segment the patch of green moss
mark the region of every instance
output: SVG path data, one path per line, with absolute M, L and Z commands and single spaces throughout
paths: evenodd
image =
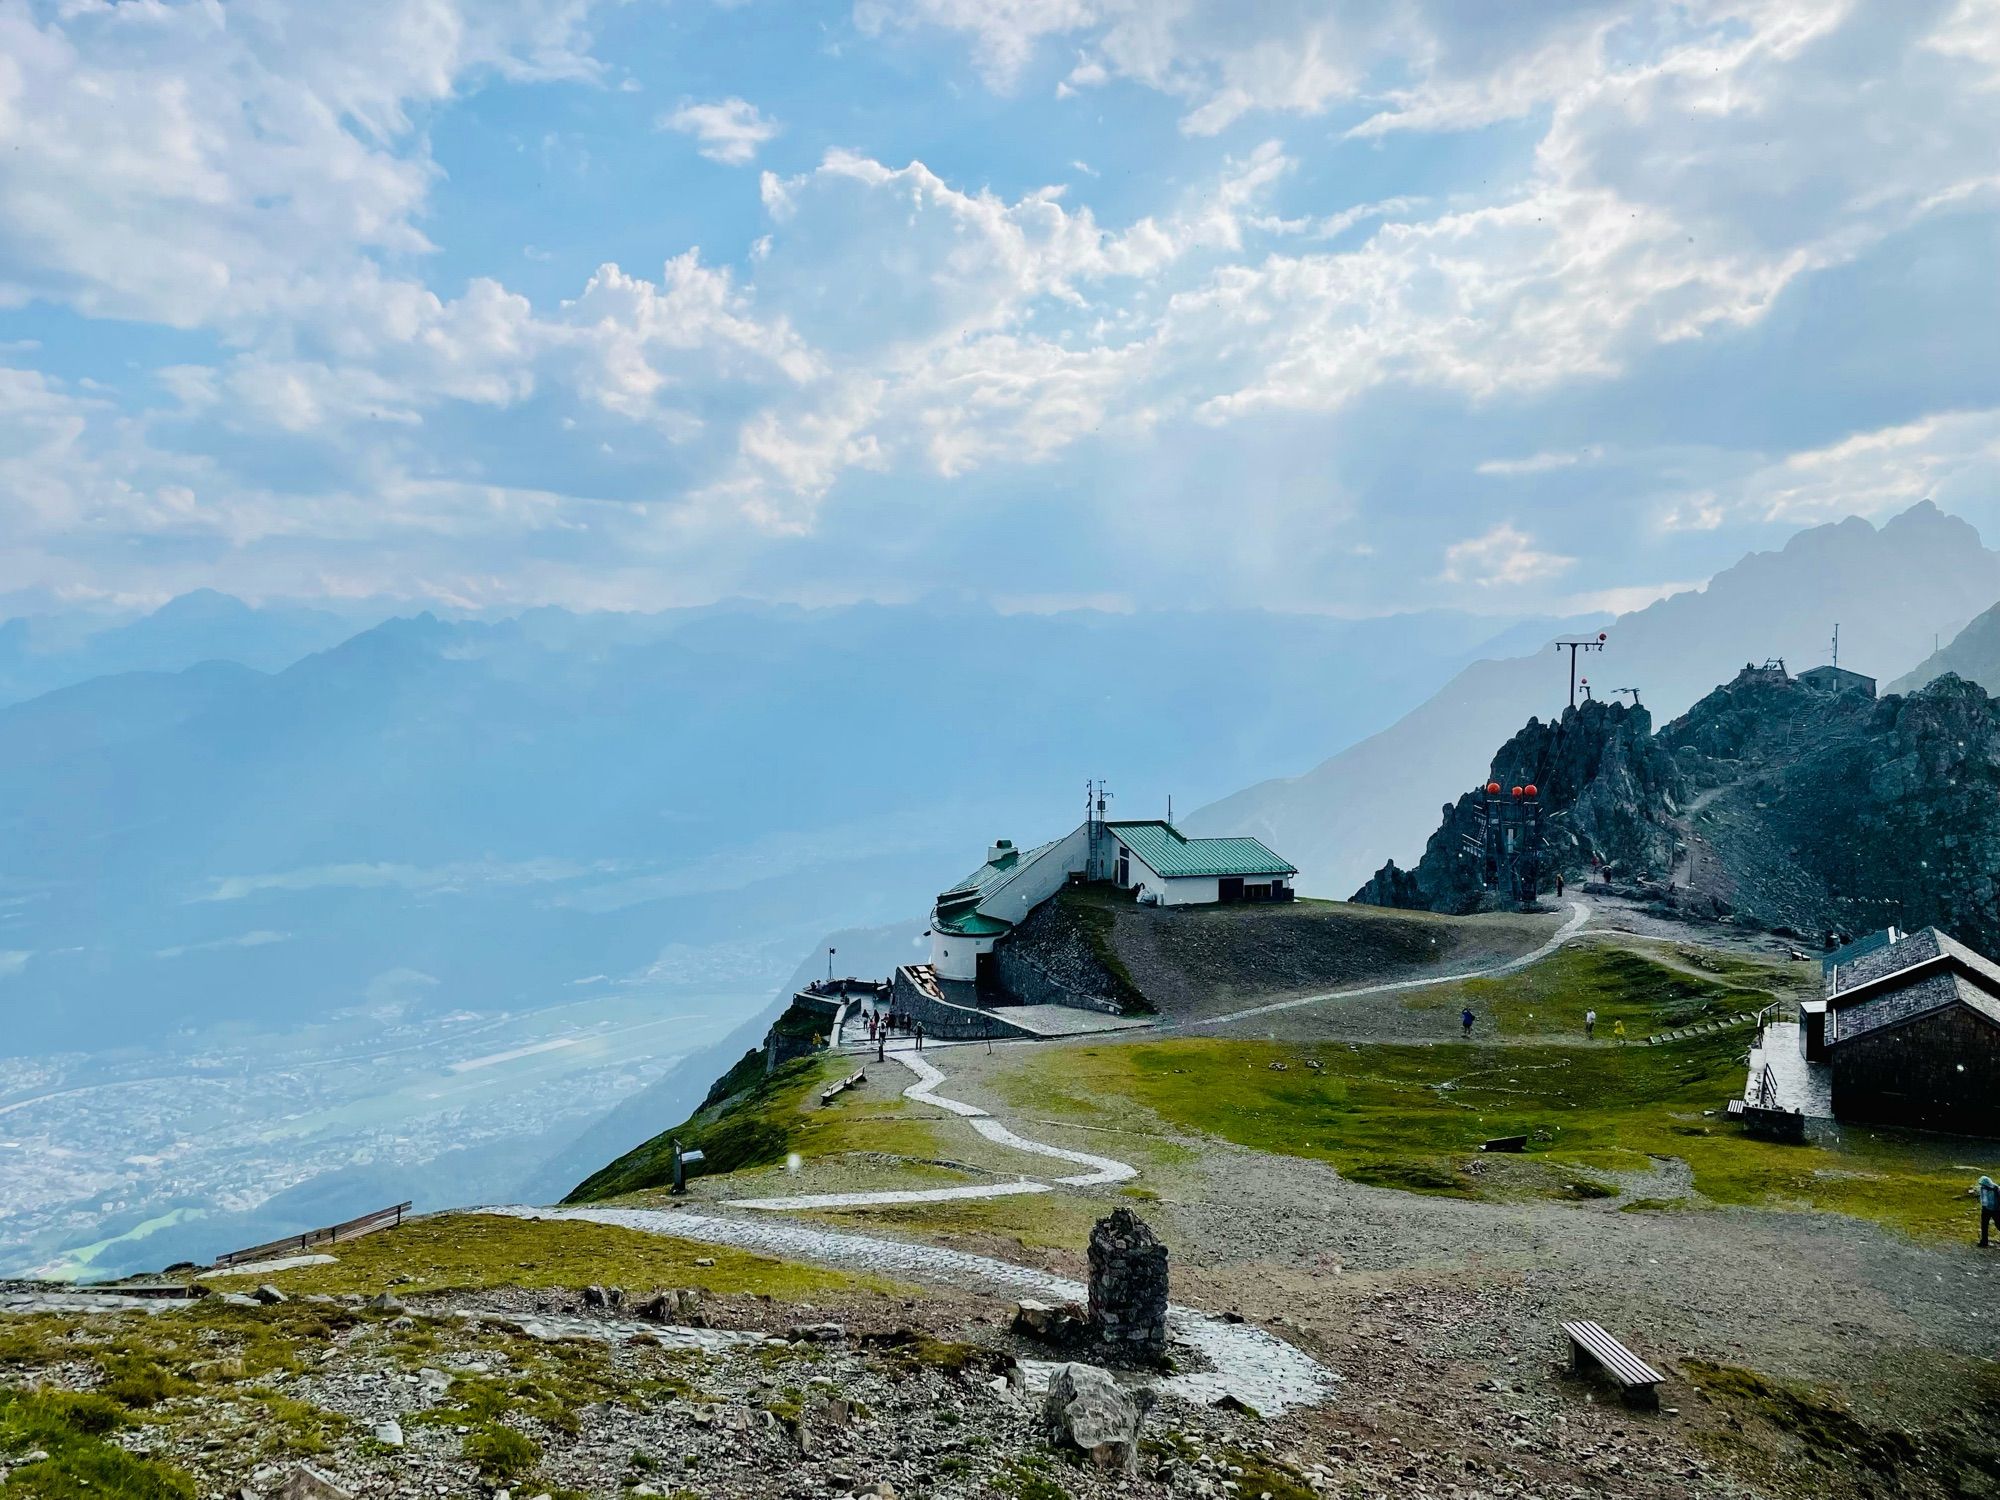
M 1683 1375 L 1706 1396 L 1730 1409 L 1739 1419 L 1746 1416 L 1760 1420 L 1799 1445 L 1795 1456 L 1809 1464 L 1838 1468 L 1860 1465 L 1888 1475 L 1909 1466 L 1918 1454 L 1915 1443 L 1901 1430 L 1875 1428 L 1865 1423 L 1826 1392 L 1778 1380 L 1746 1368 L 1697 1360 L 1683 1361 Z
M 1353 1161 L 1343 1169 L 1343 1175 L 1367 1185 L 1440 1196 L 1471 1198 L 1478 1196 L 1477 1186 L 1473 1179 L 1454 1165 L 1432 1161 L 1377 1159 Z
M 517 1430 L 496 1421 L 484 1424 L 465 1436 L 463 1444 L 464 1455 L 488 1482 L 497 1483 L 517 1481 L 528 1476 L 541 1461 L 541 1448 L 535 1441 Z
M 1068 1492 L 1052 1474 L 1049 1460 L 1040 1454 L 1012 1458 L 992 1482 L 1000 1492 L 1017 1500 L 1069 1500 Z
M 0 1453 L 16 1455 L 43 1450 L 47 1458 L 13 1467 L 5 1483 L 0 1483 L 0 1496 L 28 1500 L 194 1500 L 197 1491 L 193 1479 L 181 1470 L 129 1453 L 106 1436 L 130 1420 L 116 1403 L 101 1395 L 38 1391 L 0 1387 Z
M 940 1339 L 922 1330 L 902 1329 L 891 1333 L 867 1337 L 864 1341 L 867 1346 L 885 1352 L 893 1362 L 907 1369 L 929 1368 L 952 1374 L 961 1374 L 975 1369 L 999 1373 L 1005 1366 L 1005 1357 L 980 1345 Z
M 1569 1201 L 1593 1201 L 1619 1196 L 1616 1187 L 1592 1179 L 1577 1177 L 1565 1181 L 1555 1195 Z

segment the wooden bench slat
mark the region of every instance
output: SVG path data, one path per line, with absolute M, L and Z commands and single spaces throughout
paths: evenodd
M 1562 1323 L 1562 1330 L 1572 1343 L 1587 1353 L 1621 1384 L 1628 1386 L 1650 1386 L 1660 1384 L 1665 1377 L 1644 1362 L 1594 1321 Z

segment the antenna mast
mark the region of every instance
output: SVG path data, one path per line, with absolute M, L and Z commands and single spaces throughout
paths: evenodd
M 1833 629 L 1832 644 L 1832 665 L 1837 671 L 1839 667 L 1839 623 L 1836 622 Z
M 1577 658 L 1580 651 L 1604 651 L 1607 638 L 1606 632 L 1599 632 L 1595 637 L 1561 638 L 1555 644 L 1557 649 L 1567 649 L 1570 654 L 1570 708 L 1576 707 L 1577 673 Z

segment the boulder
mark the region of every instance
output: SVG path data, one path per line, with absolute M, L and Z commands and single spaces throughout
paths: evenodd
M 269 1305 L 281 1304 L 289 1300 L 286 1294 L 271 1284 L 267 1283 L 258 1285 L 253 1294 L 258 1302 Z
M 681 1288 L 656 1291 L 651 1297 L 635 1305 L 634 1310 L 638 1316 L 656 1322 L 689 1326 L 706 1326 L 701 1311 L 701 1295 L 696 1289 Z
M 1012 1324 L 1013 1332 L 1048 1343 L 1062 1344 L 1075 1342 L 1089 1330 L 1085 1312 L 1075 1304 L 1056 1305 L 1024 1298 L 1014 1308 Z
M 405 1311 L 404 1304 L 390 1292 L 384 1291 L 368 1301 L 366 1305 L 370 1310 L 395 1314 L 399 1314 Z
M 1053 1372 L 1044 1408 L 1044 1421 L 1051 1442 L 1058 1448 L 1073 1448 L 1085 1454 L 1101 1469 L 1114 1469 L 1129 1477 L 1136 1476 L 1142 1409 L 1105 1371 L 1089 1365 L 1066 1363 Z
M 393 1419 L 374 1425 L 373 1432 L 374 1440 L 389 1448 L 401 1448 L 404 1444 L 404 1436 L 399 1423 Z
M 285 1476 L 275 1493 L 275 1500 L 353 1500 L 352 1494 L 309 1466 L 301 1464 L 292 1468 Z

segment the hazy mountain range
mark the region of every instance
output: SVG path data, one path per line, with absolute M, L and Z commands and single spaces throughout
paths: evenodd
M 1257 613 L 1003 614 L 946 600 L 816 609 L 735 603 L 652 615 L 580 615 L 547 608 L 504 619 L 392 618 L 353 633 L 340 615 L 198 595 L 139 619 L 9 623 L 9 684 L 59 684 L 0 710 L 0 1264 L 105 1271 L 325 1222 L 380 1199 L 552 1194 L 674 1117 L 764 1029 L 767 1008 L 829 931 L 846 931 L 841 969 L 877 972 L 908 947 L 934 892 L 969 868 L 992 837 L 1052 837 L 1079 816 L 1085 777 L 1107 776 L 1127 817 L 1210 804 L 1182 821 L 1194 832 L 1253 831 L 1302 864 L 1308 892 L 1345 895 L 1389 856 L 1415 857 L 1440 808 L 1530 714 L 1561 708 L 1568 678 L 1551 636 L 1608 627 L 1610 648 L 1585 666 L 1599 689 L 1636 684 L 1657 715 L 1674 714 L 1753 658 L 1816 662 L 1838 620 L 1845 664 L 1892 677 L 2000 599 L 2000 561 L 1965 524 L 1924 505 L 1878 528 L 1860 520 L 1813 529 L 1689 592 L 1618 620 L 1502 622 L 1449 613 L 1362 620 Z M 1302 777 L 1268 778 L 1335 752 Z
M 397 618 L 270 674 L 231 661 L 92 679 L 0 711 L 0 947 L 11 953 L 0 995 L 12 1013 L 0 1051 L 92 1045 L 110 1025 L 133 1043 L 182 1025 L 379 1005 L 436 1009 L 532 1005 L 589 978 L 665 967 L 700 985 L 748 970 L 763 989 L 819 931 L 915 914 L 996 835 L 1038 840 L 1078 817 L 1086 776 L 1113 775 L 1121 810 L 1161 812 L 1170 793 L 1188 807 L 1301 755 L 1367 731 L 1481 648 L 1491 622 L 1445 615 L 1375 621 L 1223 615 L 1008 615 L 939 606 L 808 611 L 742 605 L 642 618 L 539 611 L 498 623 Z
M 1888 681 L 1931 653 L 1935 637 L 1949 638 L 2000 598 L 2000 554 L 1983 546 L 1975 529 L 1925 501 L 1879 527 L 1857 517 L 1800 532 L 1778 551 L 1751 554 L 1698 589 L 1663 599 L 1610 624 L 1605 651 L 1583 655 L 1580 671 L 1600 694 L 1634 686 L 1659 723 L 1678 715 L 1749 661 L 1781 656 L 1794 671 L 1828 661 L 1834 626 L 1841 626 L 1841 664 Z M 1414 863 L 1446 805 L 1482 775 L 1492 753 L 1531 717 L 1557 715 L 1568 702 L 1568 654 L 1547 647 L 1531 655 L 1475 663 L 1390 726 L 1295 777 L 1266 781 L 1198 810 L 1184 821 L 1189 833 L 1262 836 L 1300 865 L 1302 890 L 1319 895 L 1348 897 L 1389 858 Z

